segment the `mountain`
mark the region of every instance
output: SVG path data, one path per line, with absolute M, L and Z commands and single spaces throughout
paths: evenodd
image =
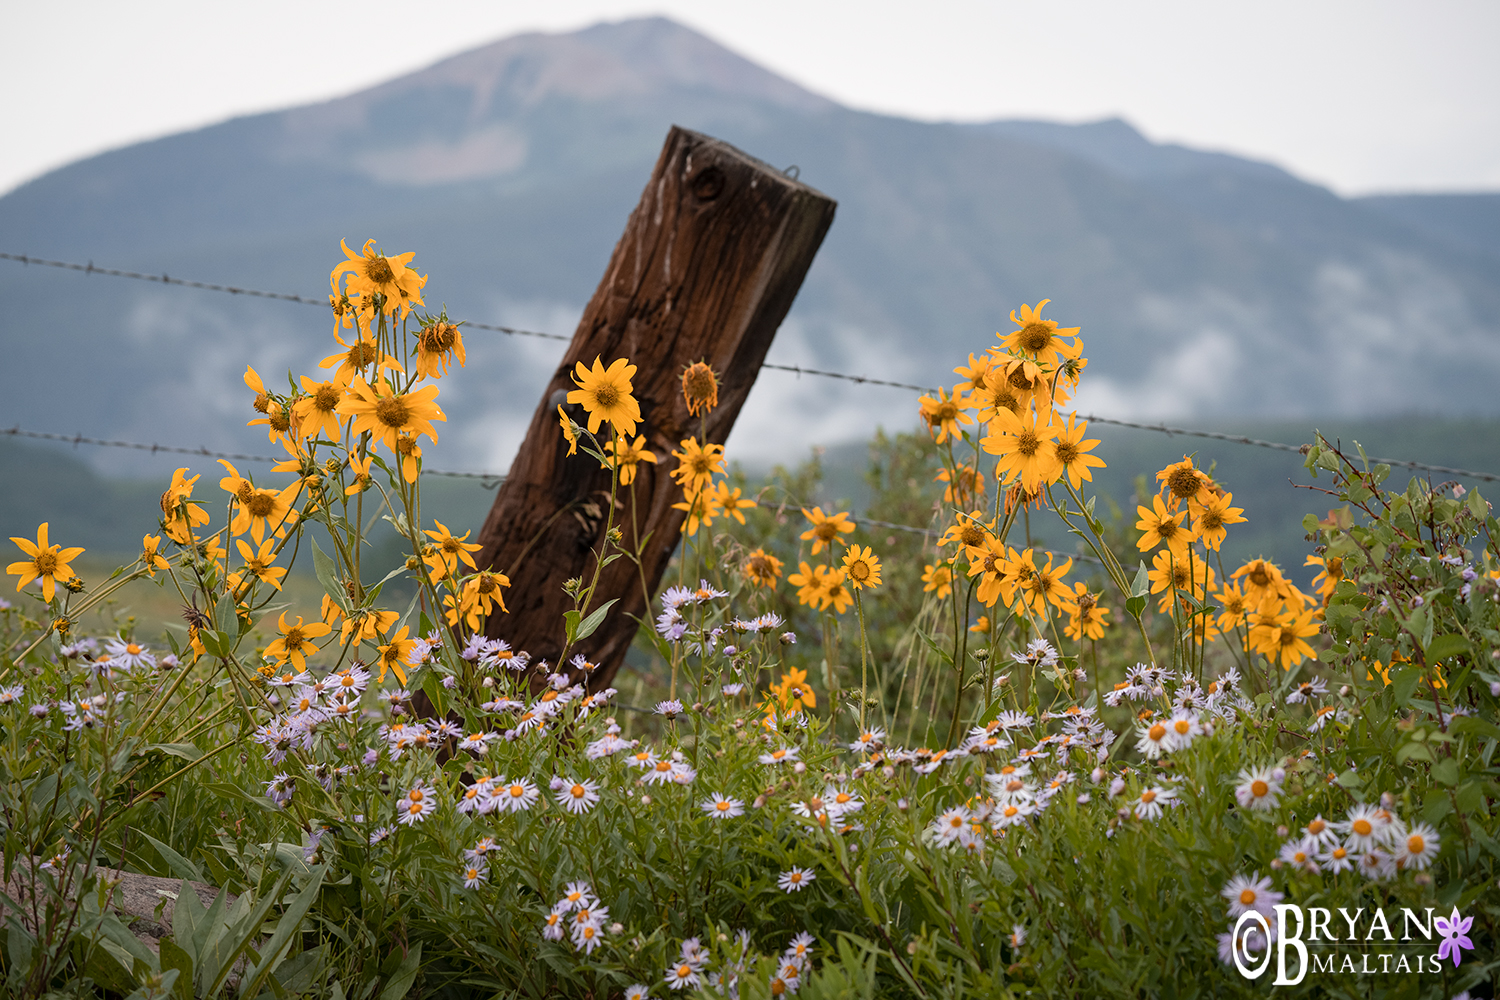
M 1090 362 L 1079 406 L 1107 415 L 1173 418 L 1380 416 L 1417 411 L 1463 416 L 1500 413 L 1500 263 L 1491 226 L 1468 221 L 1496 197 L 1345 199 L 1269 164 L 1148 141 L 1123 120 L 1072 126 L 1042 122 L 926 123 L 850 110 L 779 77 L 671 20 L 652 18 L 504 39 L 371 89 L 320 104 L 247 117 L 96 156 L 52 172 L 0 198 L 0 250 L 319 297 L 341 239 L 416 252 L 431 306 L 471 320 L 571 334 L 672 123 L 711 133 L 799 176 L 840 201 L 837 219 L 773 348 L 770 360 L 926 384 L 952 379 L 951 367 L 989 344 L 1018 304 L 1051 298 L 1046 316 L 1082 328 Z M 56 271 L 0 262 L 1 332 L 8 362 L 0 371 L 0 424 L 215 449 L 266 450 L 244 423 L 254 415 L 240 377 L 248 362 L 269 379 L 310 371 L 335 348 L 330 317 L 305 306 Z M 468 370 L 442 384 L 448 422 L 428 460 L 445 468 L 506 470 L 560 344 L 471 330 Z M 807 444 L 864 438 L 876 424 L 909 427 L 916 403 L 907 392 L 765 371 L 758 381 L 729 449 L 749 461 L 795 460 Z M 170 463 L 143 453 L 103 449 L 88 457 L 110 474 L 156 473 Z

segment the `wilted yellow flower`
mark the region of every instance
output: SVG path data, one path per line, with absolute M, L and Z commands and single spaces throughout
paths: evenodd
M 466 353 L 459 327 L 448 321 L 445 316 L 423 325 L 417 337 L 416 356 L 416 368 L 419 378 L 439 378 L 446 374 L 452 361 L 456 359 L 461 368 L 466 365 Z
M 711 367 L 701 360 L 686 367 L 682 375 L 682 392 L 690 415 L 696 416 L 702 411 L 711 412 L 718 404 L 718 380 Z
M 782 561 L 767 553 L 760 547 L 750 553 L 743 564 L 742 569 L 746 577 L 754 586 L 774 586 L 782 574 Z
M 943 503 L 963 507 L 972 506 L 985 491 L 986 475 L 976 467 L 965 464 L 957 466 L 954 475 L 946 468 L 938 469 L 933 481 L 947 484 L 943 496 Z
M 503 599 L 502 588 L 511 587 L 511 582 L 506 574 L 488 571 L 482 571 L 465 581 L 462 593 L 463 604 L 469 628 L 477 631 L 480 626 L 479 618 L 490 614 L 497 603 L 503 613 L 508 611 Z
M 560 426 L 565 440 L 568 445 L 568 456 L 576 455 L 577 450 L 577 437 L 571 420 L 563 409 L 560 403 L 557 408 Z
M 345 490 L 345 495 L 353 495 L 367 490 L 373 483 L 371 468 L 373 461 L 373 454 L 366 454 L 363 459 L 351 451 L 348 456 L 349 466 L 353 481 Z
M 1095 640 L 1103 638 L 1103 630 L 1110 623 L 1106 620 L 1110 610 L 1098 604 L 1099 595 L 1092 593 L 1084 582 L 1078 581 L 1074 586 L 1071 604 L 1068 609 L 1071 621 L 1065 626 L 1065 634 L 1077 641 L 1081 641 L 1086 638 Z

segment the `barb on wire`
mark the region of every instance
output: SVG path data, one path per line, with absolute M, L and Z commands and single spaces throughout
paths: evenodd
M 26 255 L 0 252 L 0 259 L 95 274 L 149 281 L 170 285 L 312 305 L 327 308 L 327 302 L 291 294 L 265 291 L 117 269 L 95 267 L 91 261 L 86 264 L 38 258 Z M 1301 446 L 1257 439 L 1246 436 L 1128 421 L 1094 415 L 1079 415 L 1091 422 L 1141 429 L 1165 434 L 1197 437 L 1288 452 L 1301 452 Z M 938 392 L 937 388 L 790 365 L 763 363 L 762 368 L 919 392 L 929 393 Z M 1371 457 L 1371 462 L 1429 472 L 1466 477 L 1487 482 L 1500 482 L 1500 475 L 1404 460 Z M 464 321 L 462 325 L 468 328 L 560 341 L 571 341 L 567 336 L 498 325 Z M 487 474 L 434 472 L 432 474 L 465 476 L 489 480 L 494 478 Z M 187 450 L 190 455 L 200 452 Z
M 0 252 L 0 259 L 15 261 L 27 265 L 37 265 L 77 271 L 87 274 L 97 274 L 226 293 L 328 308 L 328 301 L 310 298 L 294 294 L 266 291 L 172 277 L 166 274 L 157 275 L 112 268 L 97 267 L 90 261 L 86 264 L 53 260 Z M 568 341 L 572 338 L 561 335 L 491 324 L 465 321 L 462 325 L 469 328 L 486 330 L 518 336 L 526 336 L 552 340 Z
M 157 453 L 180 454 L 245 462 L 282 462 L 287 456 L 271 456 L 213 451 L 205 447 L 195 448 L 93 438 L 79 434 L 70 435 L 28 430 L 17 426 L 0 429 L 0 435 L 61 442 L 72 444 L 122 448 Z M 496 473 L 451 471 L 423 468 L 421 474 L 479 480 L 486 489 L 493 489 L 505 480 L 505 476 Z

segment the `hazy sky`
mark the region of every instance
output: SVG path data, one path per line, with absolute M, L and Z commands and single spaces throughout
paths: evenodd
M 187 0 L 2 0 L 6 29 L 0 45 L 0 80 L 7 98 L 0 106 L 0 191 L 83 155 L 231 117 L 343 94 L 520 30 L 569 30 L 600 20 L 660 13 L 682 21 L 789 78 L 853 107 L 929 119 L 1042 118 L 1079 121 L 1120 114 L 1152 137 L 1269 159 L 1347 194 L 1384 190 L 1500 189 L 1500 4 L 1492 0 L 1258 0 L 1252 4 L 1196 0 L 953 0 L 836 2 L 769 0 L 748 4 L 678 0 L 548 0 L 544 2 L 261 0 L 254 4 Z

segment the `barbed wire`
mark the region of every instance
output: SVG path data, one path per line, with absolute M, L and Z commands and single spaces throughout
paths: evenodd
M 223 459 L 233 461 L 278 463 L 286 460 L 287 456 L 272 456 L 214 451 L 205 447 L 193 448 L 117 440 L 99 439 L 78 434 L 70 435 L 24 429 L 17 425 L 9 428 L 0 428 L 0 435 L 60 442 L 72 444 L 122 448 L 156 453 L 179 454 Z M 479 480 L 486 488 L 493 489 L 507 477 L 498 474 L 454 471 L 423 468 L 420 474 Z
M 0 259 L 22 263 L 171 285 L 296 303 L 328 308 L 328 302 L 292 294 L 259 290 L 112 268 L 98 268 L 90 261 L 85 264 L 0 252 Z M 1303 446 L 1264 440 L 1242 435 L 1169 426 L 1164 423 L 1151 424 L 1080 413 L 1080 418 L 1090 422 L 1150 431 L 1172 436 L 1181 435 L 1287 452 L 1303 453 Z M 938 388 L 799 366 L 763 363 L 761 368 L 851 382 L 928 393 L 939 392 Z M 1370 457 L 1372 463 L 1465 477 L 1487 482 L 1500 482 L 1500 475 L 1398 459 Z M 463 321 L 463 327 L 566 342 L 572 337 L 499 325 Z M 433 471 L 429 474 L 495 480 L 490 474 Z M 206 451 L 158 448 L 154 446 L 126 444 L 130 447 L 160 450 L 175 450 L 188 454 L 210 454 Z M 262 457 L 253 460 L 280 461 Z M 64 436 L 59 440 L 74 440 Z
M 75 271 L 86 274 L 96 274 L 159 283 L 164 285 L 185 287 L 231 294 L 296 303 L 329 309 L 329 301 L 309 298 L 294 294 L 260 290 L 172 277 L 164 273 L 157 275 L 119 269 L 97 267 L 90 261 L 84 264 L 0 252 L 0 259 L 15 261 L 27 265 L 36 265 Z M 487 330 L 517 336 L 525 336 L 566 342 L 572 339 L 566 336 L 499 325 L 465 321 L 462 325 L 467 328 Z

